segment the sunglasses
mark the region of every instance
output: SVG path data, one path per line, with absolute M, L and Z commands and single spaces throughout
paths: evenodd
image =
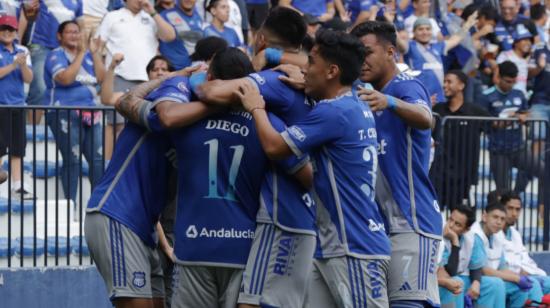
M 6 31 L 15 32 L 16 30 L 16 29 L 10 26 L 6 25 L 0 25 L 0 31 Z

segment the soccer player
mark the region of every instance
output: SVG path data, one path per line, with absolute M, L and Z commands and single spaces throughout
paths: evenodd
M 400 73 L 395 63 L 396 37 L 394 25 L 382 22 L 366 22 L 354 28 L 350 33 L 359 38 L 367 49 L 367 53 L 360 76 L 360 81 L 371 83 L 374 89 L 361 89 L 357 92 L 370 106 L 375 117 L 378 144 L 377 148 L 380 172 L 378 174 L 376 188 L 377 202 L 384 212 L 387 220 L 392 246 L 392 252 L 388 280 L 389 299 L 392 305 L 404 304 L 413 307 L 424 305 L 439 305 L 439 298 L 436 271 L 437 266 L 436 261 L 438 248 L 442 233 L 442 221 L 435 192 L 428 177 L 429 162 L 431 142 L 430 131 L 432 120 L 430 99 L 427 91 L 418 80 L 404 73 Z
M 545 271 L 538 267 L 534 260 L 530 257 L 528 252 L 523 243 L 522 237 L 515 226 L 522 209 L 522 201 L 519 195 L 514 192 L 505 192 L 500 199 L 500 203 L 505 207 L 506 213 L 505 225 L 503 230 L 505 237 L 505 248 L 504 250 L 506 262 L 509 269 L 517 274 L 528 275 L 532 281 L 539 282 L 542 288 L 544 294 L 550 293 L 550 280 Z
M 504 281 L 507 301 L 512 308 L 519 307 L 523 307 L 528 299 L 533 301 L 540 302 L 542 295 L 541 287 L 526 276 L 517 274 L 512 271 L 506 266 L 505 253 L 505 240 L 502 232 L 506 216 L 505 208 L 499 203 L 494 203 L 486 207 L 482 217 L 482 222 L 478 222 L 474 223 L 471 229 L 477 238 L 481 239 L 488 260 L 482 271 L 484 275 L 498 277 Z
M 443 243 L 444 247 L 443 258 L 438 271 L 440 297 L 442 307 L 463 307 L 465 300 L 465 296 L 476 303 L 477 307 L 505 307 L 505 293 L 504 282 L 498 277 L 482 276 L 482 268 L 487 261 L 482 242 L 473 232 L 469 232 L 471 226 L 475 221 L 475 212 L 469 206 L 458 206 L 452 212 L 444 228 L 444 238 Z M 461 285 L 461 292 L 456 293 L 457 283 Z
M 155 228 L 160 214 L 167 203 L 168 172 L 169 162 L 167 156 L 170 151 L 169 138 L 165 135 L 153 132 L 129 121 L 119 138 L 111 161 L 103 177 L 93 191 L 88 204 L 85 227 L 86 240 L 89 246 L 91 256 L 104 280 L 110 297 L 116 307 L 163 307 L 164 288 L 162 274 L 157 250 Z M 155 102 L 159 117 L 172 114 L 163 110 L 174 104 L 187 103 L 187 115 L 182 119 L 191 123 L 207 115 L 208 108 L 200 103 L 190 103 L 186 76 L 179 76 L 169 79 L 173 74 L 165 77 L 150 81 L 134 88 L 120 100 L 118 110 L 135 123 L 145 123 L 150 105 Z M 141 102 L 146 95 L 145 107 L 140 110 L 128 101 L 137 99 Z M 179 71 L 181 75 L 188 75 L 190 70 Z
M 275 230 L 273 226 L 256 227 L 256 218 L 260 203 L 259 194 L 268 163 L 257 137 L 251 115 L 241 109 L 233 109 L 227 113 L 211 116 L 190 127 L 172 133 L 178 159 L 179 176 L 178 185 L 178 207 L 176 219 L 175 244 L 176 265 L 175 269 L 173 307 L 235 307 L 241 286 L 242 276 L 254 237 L 264 239 L 263 244 L 289 250 L 295 248 L 296 252 L 308 249 L 308 245 L 297 245 L 302 241 L 298 236 L 292 237 Z M 245 76 L 253 71 L 252 65 L 245 54 L 233 47 L 216 53 L 210 65 L 208 78 L 231 79 Z M 301 157 L 276 163 L 290 173 L 310 173 L 306 178 L 311 178 L 311 166 L 307 164 L 307 158 Z M 268 256 L 279 257 L 269 264 L 267 259 L 262 259 L 261 268 L 256 271 L 255 279 L 264 279 L 268 267 L 273 267 L 271 271 L 284 271 L 279 251 Z M 261 290 L 260 285 L 272 288 L 268 281 L 253 280 L 255 290 Z M 257 256 L 267 257 L 268 247 L 255 247 Z M 282 121 L 273 116 L 274 123 L 281 130 L 285 127 Z M 299 270 L 300 265 L 297 261 L 294 265 Z M 314 241 L 308 244 L 314 248 Z M 267 195 L 277 196 L 276 192 Z
M 318 33 L 315 44 L 310 54 L 306 77 L 306 94 L 318 102 L 311 112 L 302 120 L 280 133 L 270 124 L 266 111 L 266 103 L 256 88 L 248 84 L 242 85 L 239 96 L 244 106 L 254 117 L 262 146 L 270 159 L 280 159 L 294 154 L 298 156 L 308 152 L 312 156 L 316 167 L 314 178 L 314 192 L 317 209 L 318 244 L 304 307 L 348 307 L 352 306 L 387 307 L 386 276 L 389 261 L 390 247 L 380 212 L 374 201 L 374 184 L 377 170 L 376 133 L 373 116 L 367 105 L 361 103 L 351 90 L 352 83 L 358 78 L 365 51 L 359 41 L 348 34 L 331 30 Z

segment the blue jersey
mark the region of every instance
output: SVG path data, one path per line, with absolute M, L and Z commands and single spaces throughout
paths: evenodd
M 69 67 L 74 59 L 74 57 L 66 52 L 63 48 L 59 47 L 51 51 L 47 56 L 45 66 L 44 79 L 46 86 L 46 91 L 43 100 L 45 105 L 66 106 L 96 106 L 97 89 L 96 89 L 97 83 L 91 53 L 87 52 L 83 59 L 82 64 L 76 76 L 75 81 L 68 85 L 63 85 L 54 80 L 56 75 Z
M 20 66 L 16 66 L 18 67 L 0 79 L 0 101 L 0 105 L 24 105 L 25 103 L 24 84 L 22 72 Z M 15 58 L 18 53 L 24 53 L 28 54 L 28 50 L 23 46 L 13 43 L 13 52 L 9 51 L 4 45 L 0 45 L 0 67 L 4 67 L 13 63 Z M 27 56 L 28 64 L 30 64 L 30 56 Z
M 176 7 L 162 12 L 160 14 L 167 22 L 173 26 L 176 32 L 176 39 L 170 42 L 166 42 L 160 41 L 159 48 L 161 54 L 166 57 L 175 69 L 179 70 L 191 65 L 190 55 L 194 52 L 196 43 L 204 36 L 203 30 L 202 19 L 196 9 L 191 16 L 184 13 L 177 4 Z
M 550 51 L 549 44 L 545 44 L 537 47 L 535 51 L 531 61 L 534 62 L 538 60 L 541 55 L 546 55 L 547 63 L 544 69 L 536 76 L 534 86 L 533 93 L 530 99 L 530 104 L 541 104 L 550 105 Z
M 376 1 L 372 0 L 352 0 L 348 3 L 347 7 L 347 11 L 351 12 L 351 20 L 353 24 L 362 11 L 370 11 L 371 7 L 375 5 L 376 5 Z
M 207 118 L 187 128 L 174 131 L 172 135 L 178 159 L 178 205 L 175 226 L 175 254 L 179 262 L 185 264 L 196 264 L 240 268 L 245 267 L 256 227 L 256 217 L 259 207 L 260 190 L 268 162 L 259 141 L 251 114 L 243 111 L 234 111 Z M 278 120 L 272 116 L 272 121 Z M 283 125 L 281 121 L 277 126 Z
M 500 45 L 500 51 L 506 51 L 512 49 L 514 40 L 512 36 L 514 32 L 521 32 L 520 27 L 528 28 L 532 35 L 536 35 L 536 26 L 534 33 L 530 29 L 535 26 L 531 24 L 533 23 L 526 17 L 521 15 L 517 15 L 516 19 L 511 22 L 498 21 L 495 27 L 494 32 L 498 41 Z
M 304 14 L 310 14 L 317 17 L 321 16 L 327 12 L 327 3 L 333 3 L 333 0 L 292 0 L 291 5 L 298 10 Z
M 373 116 L 367 105 L 361 102 L 351 91 L 334 99 L 320 101 L 305 118 L 282 133 L 283 138 L 297 156 L 310 153 L 314 166 L 314 188 L 316 197 L 317 213 L 318 241 L 316 258 L 327 258 L 347 255 L 362 258 L 372 257 L 377 258 L 388 258 L 390 254 L 390 243 L 386 234 L 382 217 L 374 198 L 374 186 L 376 179 L 377 162 L 376 143 L 376 130 Z
M 282 119 L 287 125 L 291 125 L 302 119 L 308 114 L 311 109 L 311 105 L 302 91 L 295 90 L 277 78 L 284 74 L 280 72 L 272 70 L 265 70 L 260 72 L 249 75 L 249 79 L 257 86 L 266 103 L 267 110 L 273 113 Z
M 415 232 L 433 238 L 441 238 L 442 232 L 442 221 L 435 191 L 428 176 L 430 152 L 431 148 L 431 129 L 420 130 L 410 127 L 398 116 L 390 110 L 375 112 L 376 127 L 378 134 L 378 144 L 379 170 L 376 187 L 377 201 L 384 211 L 389 227 L 390 233 L 398 233 Z M 421 105 L 431 112 L 431 106 L 428 92 L 418 80 L 406 74 L 402 73 L 394 77 L 382 90 L 384 94 L 392 96 L 407 103 Z
M 74 20 L 83 15 L 83 4 L 82 0 L 40 0 L 40 6 L 38 15 L 30 31 L 30 44 L 37 44 L 52 49 L 58 47 L 59 43 L 56 35 L 59 25 L 65 21 Z
M 431 97 L 434 93 L 437 97 L 436 102 L 442 102 L 446 101 L 443 91 L 443 80 L 444 76 L 443 57 L 445 54 L 445 42 L 441 42 L 430 44 L 426 46 L 421 44 L 413 40 L 409 44 L 409 48 L 406 54 L 404 55 L 405 61 L 411 68 L 411 69 L 421 71 L 421 73 L 417 78 L 424 86 L 428 91 Z
M 482 240 L 477 236 L 474 235 L 474 242 L 470 258 L 468 262 L 468 270 L 477 270 L 482 268 L 486 265 L 487 261 L 487 255 L 486 255 Z M 444 266 L 448 264 L 448 260 L 451 252 L 447 246 L 444 246 L 444 251 L 442 256 L 442 260 L 439 266 Z M 462 247 L 464 244 L 464 238 L 462 235 L 460 238 L 460 246 Z
M 514 118 L 516 112 L 526 111 L 528 108 L 527 102 L 522 91 L 514 89 L 507 93 L 502 93 L 495 85 L 483 92 L 481 103 L 488 111 L 492 116 L 502 118 Z M 496 152 L 505 151 L 513 151 L 521 149 L 525 144 L 520 123 L 516 121 L 512 123 L 505 128 L 500 128 L 492 127 L 489 136 L 489 149 Z
M 204 29 L 204 33 L 205 37 L 208 37 L 213 36 L 222 38 L 227 42 L 230 47 L 239 47 L 243 45 L 234 29 L 228 27 L 224 27 L 223 31 L 220 31 L 217 29 L 211 24 Z
M 168 173 L 170 163 L 168 158 L 173 151 L 169 137 L 163 133 L 148 131 L 142 127 L 129 122 L 118 137 L 112 158 L 104 175 L 92 192 L 88 205 L 87 212 L 98 211 L 125 225 L 136 234 L 148 245 L 154 248 L 156 244 L 155 224 L 167 203 Z M 187 77 L 176 77 L 166 81 L 145 98 L 151 101 L 156 102 L 168 100 L 181 103 L 188 102 L 189 94 L 187 87 Z M 159 118 L 151 117 L 151 121 L 154 122 Z

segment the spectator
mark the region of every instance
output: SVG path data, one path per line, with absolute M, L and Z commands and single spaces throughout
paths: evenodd
M 191 56 L 192 66 L 209 61 L 215 54 L 215 53 L 228 47 L 228 42 L 218 37 L 207 37 L 198 41 L 196 45 L 195 52 Z
M 10 105 L 21 106 L 25 104 L 24 83 L 30 83 L 33 78 L 30 59 L 27 48 L 16 43 L 18 24 L 15 16 L 4 15 L 0 17 L 0 90 L 0 105 Z M 16 198 L 25 199 L 34 199 L 33 195 L 24 189 L 21 169 L 22 159 L 25 154 L 26 141 L 25 120 L 25 111 L 22 109 L 8 110 L 4 109 L 0 111 L 0 158 L 7 153 L 6 149 L 9 149 L 10 157 L 10 174 L 12 182 L 12 191 L 11 195 Z M 5 171 L 0 169 L 0 183 L 4 182 L 8 177 Z
M 398 8 L 395 0 L 386 0 L 382 2 L 383 6 L 377 11 L 375 20 L 379 21 L 383 21 L 393 23 L 396 28 L 398 32 L 399 37 L 403 39 L 408 37 L 408 33 L 406 32 L 404 22 L 404 18 L 402 14 Z
M 229 18 L 226 24 L 227 27 L 233 28 L 236 32 L 241 42 L 246 42 L 249 28 L 248 19 L 248 13 L 246 8 L 246 4 L 244 0 L 228 0 L 229 8 Z
M 365 21 L 374 19 L 378 10 L 378 4 L 376 1 L 368 0 L 351 0 L 348 5 L 348 9 L 350 17 L 351 22 L 354 23 L 352 27 Z
M 535 24 L 525 16 L 519 14 L 520 6 L 520 2 L 515 0 L 500 0 L 501 19 L 497 24 L 495 28 L 495 34 L 500 45 L 500 49 L 504 51 L 512 49 L 514 40 L 512 36 L 514 32 L 518 31 L 517 27 L 521 25 L 528 29 L 531 33 L 533 37 L 537 37 L 537 32 Z
M 57 34 L 61 45 L 49 53 L 46 59 L 45 74 L 45 81 L 47 88 L 47 93 L 44 97 L 45 104 L 52 106 L 69 106 L 85 108 L 82 110 L 74 110 L 50 111 L 46 117 L 48 124 L 52 130 L 62 157 L 61 177 L 65 198 L 76 201 L 76 196 L 80 171 L 79 167 L 80 153 L 84 155 L 90 167 L 90 174 L 89 179 L 93 186 L 103 174 L 103 156 L 100 117 L 99 112 L 86 111 L 85 107 L 93 107 L 97 105 L 97 97 L 96 86 L 102 81 L 105 71 L 102 59 L 102 47 L 99 39 L 91 39 L 81 34 L 79 25 L 73 21 L 67 21 L 60 24 Z
M 430 176 L 438 193 L 440 207 L 447 207 L 451 210 L 462 204 L 470 205 L 469 198 L 470 187 L 477 182 L 477 176 L 480 146 L 480 134 L 483 128 L 482 121 L 448 121 L 444 130 L 438 122 L 434 131 L 434 138 L 436 142 L 436 148 L 435 159 L 430 171 Z M 468 82 L 467 76 L 461 70 L 452 70 L 445 75 L 444 84 L 444 91 L 447 98 L 447 103 L 434 105 L 433 112 L 438 114 L 442 118 L 448 116 L 491 116 L 487 111 L 480 107 L 464 100 L 464 91 Z M 443 130 L 444 135 L 440 135 Z
M 40 1 L 39 11 L 33 26 L 29 31 L 29 37 L 28 46 L 30 46 L 30 52 L 33 65 L 33 80 L 30 85 L 27 101 L 28 105 L 41 105 L 44 93 L 46 86 L 44 82 L 44 74 L 45 60 L 48 53 L 59 46 L 56 33 L 60 23 L 71 20 L 77 20 L 77 22 L 82 23 L 83 7 L 82 0 L 61 0 L 59 1 Z M 40 122 L 41 113 L 37 113 L 36 122 Z
M 542 178 L 544 170 L 544 164 L 536 159 L 531 150 L 526 144 L 521 127 L 518 122 L 506 121 L 505 120 L 494 123 L 489 135 L 490 167 L 496 183 L 496 187 L 499 192 L 510 189 L 511 183 L 511 175 L 512 167 L 516 167 L 520 171 L 524 171 L 527 175 Z M 520 123 L 525 123 L 528 115 L 527 110 L 528 106 L 524 95 L 521 91 L 512 88 L 517 79 L 518 71 L 517 67 L 513 62 L 505 61 L 498 65 L 498 70 L 496 78 L 496 84 L 483 92 L 482 100 L 482 104 L 492 116 L 504 119 L 517 118 Z M 520 192 L 524 190 L 526 185 L 525 181 L 516 181 L 515 191 Z
M 110 11 L 119 9 L 124 6 L 123 0 L 83 0 L 83 6 L 82 33 L 87 36 L 94 33 L 101 22 L 104 16 Z
M 497 58 L 497 63 L 501 63 L 505 61 L 511 61 L 518 67 L 518 74 L 514 88 L 523 92 L 524 95 L 527 96 L 527 84 L 529 72 L 529 58 L 531 54 L 532 40 L 533 39 L 531 34 L 524 26 L 520 24 L 513 36 L 514 40 L 511 50 L 501 52 Z
M 254 37 L 256 32 L 261 26 L 263 22 L 266 18 L 268 14 L 269 10 L 269 4 L 268 0 L 246 0 L 246 3 L 249 23 L 252 30 L 252 37 Z
M 171 9 L 175 7 L 176 3 L 175 4 L 175 0 L 157 0 L 155 6 L 155 10 L 160 13 L 161 13 L 165 10 Z
M 531 6 L 530 11 L 530 17 L 534 22 L 536 26 L 538 36 L 540 40 L 540 43 L 544 44 L 548 43 L 549 36 L 548 34 L 548 30 L 546 26 L 548 19 L 548 14 L 544 5 L 539 3 L 538 3 Z
M 294 9 L 298 11 L 302 14 L 310 14 L 319 18 L 320 21 L 323 22 L 327 21 L 333 18 L 335 14 L 335 9 L 333 0 L 280 0 L 278 5 L 288 7 Z
M 204 31 L 205 36 L 215 36 L 220 37 L 226 40 L 230 47 L 239 47 L 243 45 L 242 41 L 239 38 L 235 30 L 231 28 L 224 25 L 229 19 L 229 7 L 228 0 L 210 0 L 206 8 L 207 10 L 213 17 L 212 23 L 205 28 Z
M 176 70 L 183 69 L 191 64 L 190 56 L 194 51 L 196 43 L 203 37 L 203 21 L 195 7 L 195 0 L 180 0 L 178 5 L 174 8 L 163 12 L 162 17 L 170 23 L 175 30 L 176 34 L 176 39 L 171 41 L 160 43 L 160 51 L 170 62 Z
M 172 41 L 175 37 L 174 29 L 162 18 L 158 15 L 149 1 L 145 0 L 126 0 L 124 8 L 107 13 L 98 28 L 97 35 L 100 39 L 106 41 L 107 52 L 106 57 L 106 63 L 110 64 L 114 54 L 119 53 L 124 54 L 125 60 L 117 66 L 115 71 L 114 92 L 124 92 L 135 85 L 147 80 L 147 74 L 143 69 L 151 58 L 156 55 L 159 44 L 157 38 L 163 41 Z M 115 138 L 123 127 L 124 119 L 113 112 L 107 112 L 107 124 L 105 134 L 106 158 L 110 159 Z M 103 101 L 105 105 L 113 102 Z
M 535 76 L 534 81 L 533 93 L 530 99 L 532 117 L 545 120 L 550 121 L 550 68 L 548 61 L 550 58 L 550 41 L 545 44 L 539 44 L 535 50 L 534 55 L 531 59 L 532 74 Z M 545 140 L 546 136 L 547 125 L 539 125 L 535 124 L 534 130 L 534 138 L 537 140 Z M 535 153 L 541 153 L 541 142 L 535 142 Z
M 431 0 L 413 0 L 412 4 L 415 12 L 404 20 L 404 25 L 405 29 L 409 35 L 409 39 L 414 37 L 414 26 L 416 21 L 419 17 L 423 17 L 429 20 L 430 25 L 432 30 L 430 40 L 432 42 L 442 41 L 443 37 L 441 33 L 441 30 L 437 23 L 437 21 L 429 16 L 431 4 Z
M 443 90 L 443 81 L 444 75 L 443 58 L 449 50 L 457 46 L 464 38 L 467 34 L 467 30 L 471 28 L 476 21 L 476 15 L 474 14 L 465 22 L 460 32 L 451 36 L 446 40 L 442 42 L 431 43 L 432 33 L 433 33 L 432 22 L 427 18 L 422 17 L 416 19 L 414 26 L 414 40 L 408 43 L 404 42 L 400 42 L 399 46 L 405 57 L 405 61 L 412 69 L 422 71 L 418 78 L 424 85 L 431 96 L 432 104 L 445 101 Z

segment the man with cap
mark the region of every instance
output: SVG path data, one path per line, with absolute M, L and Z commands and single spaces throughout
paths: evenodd
M 529 30 L 523 25 L 521 24 L 517 26 L 517 30 L 513 34 L 513 43 L 512 48 L 513 49 L 501 52 L 497 58 L 497 63 L 499 64 L 505 61 L 510 61 L 516 64 L 518 70 L 518 74 L 514 88 L 523 92 L 526 97 L 527 95 L 527 82 L 529 75 L 528 73 L 529 69 L 529 58 L 531 54 L 531 50 L 533 37 Z
M 520 2 L 515 0 L 499 0 L 501 17 L 496 26 L 494 32 L 500 45 L 500 50 L 512 50 L 514 41 L 513 33 L 517 31 L 519 26 L 523 26 L 529 30 L 533 36 L 537 35 L 536 25 L 529 18 L 519 14 L 520 6 Z
M 15 16 L 4 15 L 0 17 L 0 90 L 0 105 L 13 105 L 18 106 L 25 105 L 24 83 L 30 83 L 33 78 L 29 54 L 27 48 L 16 43 L 18 24 Z M 9 147 L 10 155 L 10 174 L 12 182 L 12 197 L 24 199 L 29 199 L 33 198 L 32 194 L 26 191 L 22 185 L 22 179 L 21 160 L 25 153 L 26 142 L 25 125 L 25 114 L 23 109 L 0 112 L 0 157 L 6 154 Z M 0 183 L 4 182 L 7 178 L 6 172 L 0 169 Z
M 424 17 L 420 17 L 415 21 L 413 29 L 413 40 L 409 42 L 401 42 L 399 47 L 405 56 L 405 62 L 414 70 L 418 70 L 422 72 L 417 78 L 424 84 L 431 97 L 432 104 L 445 101 L 443 90 L 443 80 L 444 76 L 443 59 L 447 52 L 458 45 L 468 34 L 468 30 L 476 23 L 477 14 L 472 14 L 463 25 L 461 31 L 454 34 L 444 41 L 440 42 L 432 43 L 432 25 L 430 19 Z

